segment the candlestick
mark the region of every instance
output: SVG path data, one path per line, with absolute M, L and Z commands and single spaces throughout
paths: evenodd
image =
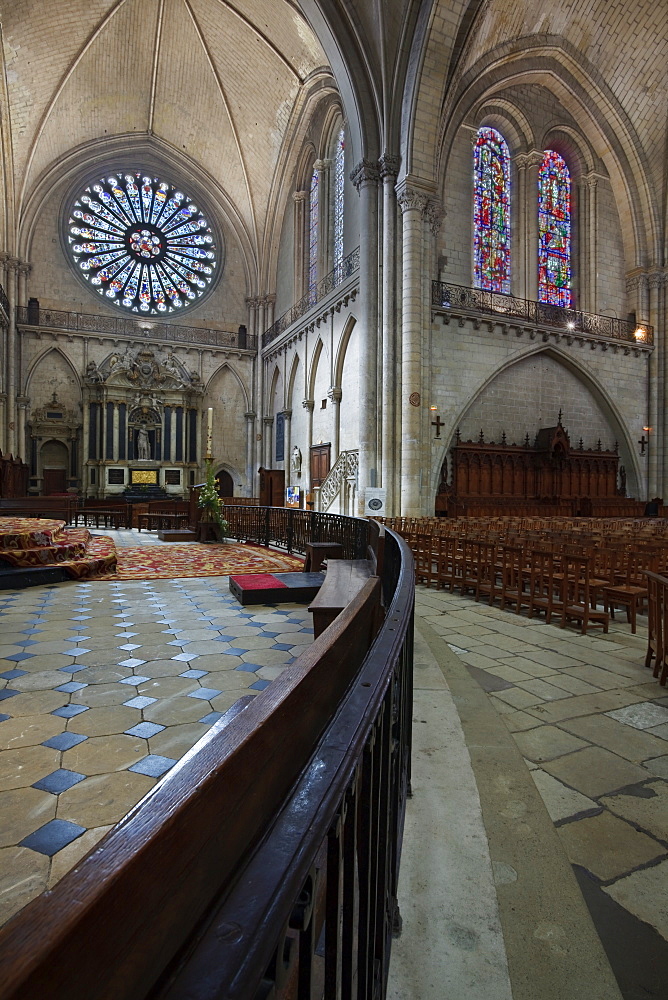
M 209 406 L 207 413 L 207 432 L 206 459 L 212 459 L 212 438 L 213 416 L 213 408 Z

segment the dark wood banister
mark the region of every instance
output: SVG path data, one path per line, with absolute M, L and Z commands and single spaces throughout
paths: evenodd
M 300 998 L 318 995 L 318 962 L 327 981 L 351 975 L 369 987 L 361 996 L 384 995 L 405 802 L 410 774 L 410 750 L 413 586 L 412 559 L 404 541 L 388 532 L 383 582 L 387 616 L 373 640 L 381 580 L 373 577 L 338 619 L 269 687 L 233 717 L 223 717 L 54 889 L 33 900 L 0 933 L 0 998 L 11 1000 L 137 1000 L 144 997 L 260 997 L 261 984 L 293 975 L 317 991 L 300 993 Z M 311 886 L 310 916 L 297 931 L 287 932 L 297 903 Z M 354 961 L 350 954 L 351 938 L 341 919 L 343 912 L 361 914 Z M 328 927 L 325 962 L 313 956 L 322 925 Z M 340 883 L 336 860 L 349 874 Z

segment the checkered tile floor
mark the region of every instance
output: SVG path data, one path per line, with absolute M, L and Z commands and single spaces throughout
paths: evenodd
M 0 923 L 4 921 L 36 895 L 55 884 L 241 696 L 262 691 L 312 640 L 311 618 L 302 604 L 241 607 L 229 592 L 227 577 L 146 582 L 74 582 L 0 593 Z

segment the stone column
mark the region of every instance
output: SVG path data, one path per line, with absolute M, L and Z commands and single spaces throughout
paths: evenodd
M 17 443 L 17 455 L 25 462 L 29 462 L 30 455 L 26 440 L 26 412 L 29 398 L 22 395 L 17 397 L 18 416 Z
M 269 416 L 265 416 L 263 419 L 263 453 L 264 455 L 263 466 L 268 469 L 272 469 L 272 439 L 273 417 Z
M 333 417 L 333 433 L 332 448 L 333 452 L 331 465 L 333 466 L 338 459 L 340 452 L 340 405 L 342 397 L 342 388 L 338 386 L 331 386 L 328 390 L 328 397 L 332 403 L 334 408 Z
M 294 287 L 293 302 L 299 301 L 305 293 L 306 287 L 306 277 L 305 273 L 306 263 L 306 227 L 307 191 L 302 190 L 293 192 L 294 214 Z
M 118 402 L 114 402 L 113 417 L 113 440 L 112 444 L 113 454 L 113 461 L 118 463 L 119 459 L 119 413 Z
M 290 471 L 291 447 L 291 422 L 292 410 L 286 408 L 282 413 L 284 420 L 284 469 L 286 474 L 285 479 L 285 486 L 292 485 L 289 480 Z
M 363 160 L 352 170 L 351 179 L 360 197 L 360 260 L 359 283 L 359 397 L 360 403 L 359 426 L 359 478 L 358 511 L 361 516 L 364 510 L 364 494 L 366 487 L 377 485 L 378 446 L 377 437 L 378 288 L 378 241 L 377 237 L 378 211 L 378 186 L 380 175 L 376 164 Z
M 253 496 L 254 473 L 255 440 L 255 421 L 256 415 L 254 411 L 248 411 L 244 414 L 246 421 L 246 494 L 249 498 Z
M 533 150 L 527 153 L 518 155 L 515 160 L 518 171 L 518 212 L 519 244 L 517 248 L 519 253 L 519 293 L 523 299 L 538 300 L 538 254 L 539 242 L 538 219 L 538 181 L 539 169 L 543 159 L 543 153 L 537 150 Z M 511 259 L 511 274 L 515 270 Z M 511 220 L 513 214 L 511 200 Z
M 331 202 L 329 190 L 331 159 L 319 159 L 314 162 L 313 168 L 318 174 L 318 281 L 333 267 L 330 260 L 330 218 Z
M 597 176 L 590 175 L 586 178 L 587 190 L 587 207 L 585 216 L 587 228 L 587 270 L 583 274 L 587 284 L 586 299 L 586 310 L 596 314 L 598 306 L 597 281 L 598 233 L 597 217 L 598 213 L 597 184 Z
M 16 310 L 18 303 L 18 270 L 21 262 L 16 258 L 11 258 L 7 261 L 8 271 L 8 286 L 6 290 L 9 302 L 9 319 L 7 359 L 7 423 L 6 452 L 16 457 L 17 438 L 16 433 L 16 425 L 17 417 L 16 410 L 17 376 L 16 368 L 17 358 L 17 339 Z
M 422 444 L 421 438 L 423 401 L 422 396 L 422 259 L 423 217 L 428 201 L 427 196 L 404 184 L 398 192 L 398 201 L 402 214 L 403 271 L 402 278 L 402 333 L 401 444 L 401 504 L 399 513 L 406 516 L 421 516 Z
M 310 455 L 310 449 L 313 442 L 313 423 L 314 399 L 304 399 L 301 404 L 307 411 L 308 415 L 307 434 L 307 454 L 302 456 L 302 474 L 305 484 L 304 489 L 307 494 L 311 492 L 311 478 Z
M 80 473 L 81 481 L 81 485 L 85 496 L 89 496 L 89 444 L 90 422 L 90 399 L 84 394 L 83 410 L 82 449 L 82 460 Z
M 0 365 L 0 385 L 2 389 L 0 396 L 0 451 L 4 453 L 8 452 L 7 437 L 7 425 L 9 419 L 7 415 L 7 390 L 8 368 L 8 344 L 9 340 L 8 333 L 10 316 L 7 316 L 7 323 L 2 322 Z M 3 289 L 7 294 L 8 282 L 8 262 L 11 256 L 6 252 L 0 252 L 0 281 Z
M 658 401 L 663 398 L 665 390 L 663 367 L 663 356 L 659 357 L 658 345 L 648 359 L 648 424 L 651 428 L 648 434 L 649 441 L 648 452 L 648 497 L 660 495 L 663 481 L 664 449 L 657 446 L 659 442 L 664 443 L 664 407 Z M 659 325 L 659 309 L 660 295 L 664 280 L 664 275 L 658 271 L 649 274 L 649 320 L 656 332 Z M 661 355 L 664 353 L 662 344 Z
M 382 359 L 381 458 L 380 484 L 386 489 L 386 510 L 389 515 L 395 514 L 399 467 L 395 460 L 398 422 L 396 367 L 399 341 L 397 328 L 398 322 L 396 303 L 397 262 L 396 257 L 396 196 L 394 190 L 400 163 L 399 157 L 384 153 L 379 162 L 380 174 L 383 185 L 382 275 Z

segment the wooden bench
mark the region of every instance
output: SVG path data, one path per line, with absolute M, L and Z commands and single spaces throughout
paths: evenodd
M 72 524 L 77 504 L 77 497 L 73 496 L 42 497 L 32 496 L 24 497 L 0 498 L 0 517 L 47 518 L 52 518 Z
M 370 536 L 366 559 L 349 560 L 337 558 L 328 560 L 325 580 L 314 600 L 309 605 L 308 610 L 313 616 L 314 638 L 318 637 L 352 601 L 370 578 L 381 574 L 384 539 L 384 527 L 374 520 L 370 520 Z

